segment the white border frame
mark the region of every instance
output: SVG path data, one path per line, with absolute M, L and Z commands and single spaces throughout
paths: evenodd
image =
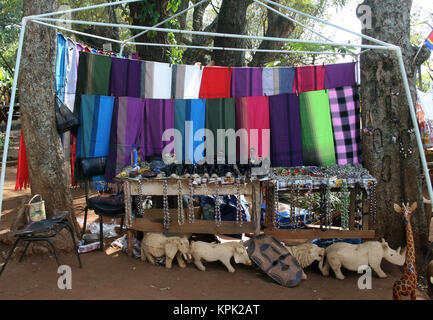
M 203 0 L 168 18 L 152 27 L 84 21 L 50 18 L 63 14 L 142 1 L 140 0 L 125 0 L 120 1 L 42 14 L 24 17 L 22 21 L 12 91 L 9 109 L 0 180 L 0 220 L 1 220 L 5 175 L 13 112 L 16 97 L 16 93 L 26 26 L 29 21 L 53 28 L 121 44 L 120 54 L 126 45 L 133 45 L 193 48 L 212 50 L 220 50 L 266 52 L 320 54 L 331 54 L 338 55 L 342 53 L 335 52 L 298 51 L 280 50 L 265 50 L 241 48 L 208 47 L 200 46 L 177 45 L 131 42 L 137 37 L 149 31 L 170 32 L 207 36 L 263 40 L 321 45 L 328 45 L 346 48 L 351 55 L 359 62 L 359 55 L 370 50 L 386 50 L 392 52 L 397 56 L 413 126 L 415 130 L 416 139 L 430 200 L 433 200 L 433 192 L 425 155 L 416 117 L 415 109 L 404 64 L 401 47 L 381 41 L 360 33 L 355 32 L 329 22 L 275 2 L 268 0 L 252 0 L 259 5 L 265 7 L 314 33 L 327 41 L 309 41 L 305 40 L 231 34 L 224 34 L 212 32 L 206 32 L 165 28 L 159 28 L 159 26 L 176 17 L 209 0 Z M 374 43 L 376 45 L 337 43 L 309 28 L 292 18 L 281 13 L 265 4 L 270 4 L 328 25 Z M 77 31 L 54 25 L 47 22 L 56 22 L 127 28 L 141 30 L 142 32 L 124 41 L 117 40 Z M 367 49 L 358 53 L 350 50 L 354 48 Z M 359 73 L 357 78 L 359 82 Z

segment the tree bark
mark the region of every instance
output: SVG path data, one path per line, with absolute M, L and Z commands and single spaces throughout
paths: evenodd
M 223 0 L 218 17 L 217 33 L 240 34 L 247 34 L 247 15 L 246 15 L 248 6 L 252 3 L 252 0 Z M 227 51 L 215 50 L 213 54 L 213 59 L 216 65 L 223 66 L 229 66 L 233 67 L 245 65 L 245 52 L 235 51 Z M 223 47 L 244 48 L 246 43 L 246 39 L 216 37 L 213 44 L 217 47 Z
M 418 202 L 418 208 L 412 216 L 411 222 L 414 233 L 415 244 L 418 251 L 426 249 L 428 242 L 428 220 L 431 216 L 431 212 L 424 212 L 422 193 L 421 167 L 419 153 L 414 132 L 407 131 L 413 128 L 397 58 L 393 52 L 385 51 L 370 51 L 361 55 L 361 75 L 362 119 L 365 127 L 367 123 L 367 119 L 371 113 L 373 135 L 363 134 L 363 150 L 365 166 L 378 181 L 377 190 L 377 223 L 373 227 L 378 238 L 384 237 L 393 247 L 405 244 L 404 224 L 400 216 L 393 211 L 393 203 Z M 372 14 L 372 28 L 363 30 L 364 34 L 401 47 L 408 76 L 412 97 L 415 102 L 416 74 L 416 66 L 413 61 L 418 48 L 413 47 L 410 42 L 410 12 L 413 1 L 373 0 L 366 0 L 361 4 L 370 6 Z M 412 148 L 412 154 L 405 158 L 400 152 L 400 139 L 402 142 L 403 152 L 408 153 L 408 147 Z M 418 64 L 423 62 L 418 59 Z M 370 42 L 363 40 L 365 44 Z
M 44 200 L 48 219 L 52 216 L 55 209 L 71 212 L 71 223 L 77 233 L 78 227 L 74 214 L 69 175 L 65 164 L 61 141 L 56 127 L 55 108 L 54 100 L 55 86 L 56 34 L 54 29 L 29 22 L 26 28 L 19 81 L 20 91 L 20 106 L 22 126 L 27 154 L 30 182 L 32 194 L 41 194 Z M 57 1 L 29 0 L 23 3 L 23 15 L 26 16 L 55 11 L 57 7 Z

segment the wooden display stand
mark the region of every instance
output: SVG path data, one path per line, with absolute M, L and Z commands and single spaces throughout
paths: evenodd
M 243 222 L 241 225 L 235 221 L 221 221 L 221 225 L 217 225 L 214 220 L 200 220 L 196 219 L 193 224 L 188 222 L 188 208 L 184 208 L 184 212 L 186 217 L 184 225 L 179 225 L 177 219 L 177 208 L 170 209 L 171 222 L 168 230 L 164 229 L 163 220 L 163 209 L 156 209 L 144 210 L 143 218 L 133 218 L 132 213 L 131 204 L 133 196 L 139 195 L 138 184 L 138 180 L 133 178 L 123 179 L 125 194 L 125 220 L 128 236 L 128 255 L 132 257 L 132 240 L 136 231 L 147 232 L 195 233 L 210 234 L 240 234 L 245 233 L 257 235 L 260 234 L 260 214 L 261 210 L 260 206 L 261 184 L 259 180 L 248 181 L 240 186 L 240 193 L 252 201 L 249 204 L 251 218 L 251 222 Z M 163 196 L 163 180 L 157 179 L 146 179 L 142 181 L 142 194 L 146 196 Z M 216 194 L 215 182 L 210 181 L 205 185 L 194 185 L 194 195 L 209 195 Z M 231 195 L 236 194 L 236 184 L 219 184 L 219 195 Z M 168 179 L 167 182 L 168 187 L 167 196 L 178 196 L 178 179 Z M 182 195 L 189 195 L 189 179 L 181 179 L 182 183 Z
M 350 238 L 373 239 L 375 236 L 375 230 L 368 230 L 368 214 L 362 214 L 362 226 L 363 230 L 355 230 L 355 199 L 356 195 L 353 188 L 349 189 L 350 193 L 349 218 L 349 231 L 338 227 L 331 227 L 322 229 L 317 225 L 307 225 L 307 229 L 299 229 L 295 230 L 287 229 L 278 229 L 274 228 L 272 219 L 274 215 L 272 211 L 272 206 L 268 204 L 273 203 L 274 195 L 274 184 L 276 181 L 264 181 L 264 187 L 266 191 L 266 212 L 264 220 L 265 230 L 264 228 L 264 233 L 274 236 L 277 240 L 284 240 L 303 239 L 307 240 L 320 239 L 343 238 L 350 239 Z M 281 193 L 290 192 L 284 189 L 278 191 L 280 195 Z M 312 190 L 312 192 L 319 192 L 319 190 Z M 337 189 L 331 191 L 339 191 Z

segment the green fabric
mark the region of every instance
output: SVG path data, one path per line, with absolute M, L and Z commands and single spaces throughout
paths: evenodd
M 205 128 L 209 130 L 213 133 L 214 141 L 214 159 L 216 159 L 218 153 L 217 146 L 217 129 L 223 129 L 227 130 L 232 128 L 235 135 L 236 127 L 236 114 L 235 99 L 231 98 L 221 98 L 219 99 L 206 99 L 206 113 Z M 225 139 L 225 150 L 226 162 L 228 157 L 236 157 L 236 138 L 234 141 L 234 149 L 233 147 L 230 156 L 229 153 L 229 140 L 227 136 Z M 210 141 L 206 135 L 206 149 L 208 149 L 207 143 Z
M 320 91 L 305 92 L 299 94 L 300 104 L 301 133 L 302 137 L 303 155 L 304 165 L 317 166 L 326 166 L 336 163 L 332 125 L 331 118 L 329 100 L 327 91 L 322 90 Z
M 88 59 L 88 72 L 87 87 L 86 94 L 101 95 L 108 95 L 109 91 L 111 68 L 112 58 L 108 56 L 93 54 L 91 54 Z
M 181 139 L 179 139 L 175 135 L 175 151 L 176 155 L 184 161 L 185 157 L 184 153 L 185 145 L 185 122 L 186 118 L 187 100 L 176 99 L 175 102 L 175 110 L 174 119 L 175 129 L 177 129 L 181 134 Z M 182 157 L 178 156 L 182 155 Z

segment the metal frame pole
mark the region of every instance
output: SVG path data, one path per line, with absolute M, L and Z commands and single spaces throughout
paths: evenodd
M 22 20 L 19 42 L 17 56 L 14 73 L 12 92 L 10 101 L 8 119 L 5 140 L 3 151 L 2 164 L 1 174 L 0 181 L 0 219 L 1 221 L 2 205 L 3 199 L 4 185 L 6 170 L 6 166 L 9 144 L 13 113 L 16 97 L 16 93 L 19 74 L 21 58 L 25 32 L 26 27 L 27 23 L 27 19 L 25 16 Z

